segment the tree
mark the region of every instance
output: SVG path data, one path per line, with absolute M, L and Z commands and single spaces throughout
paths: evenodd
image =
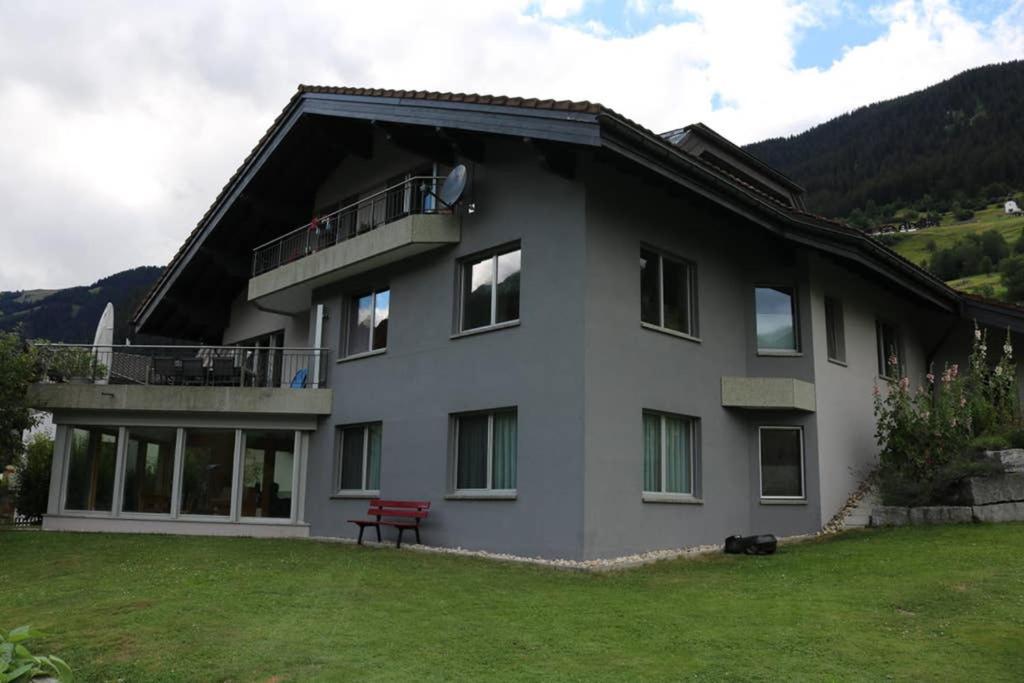
M 19 333 L 15 332 L 0 332 L 0 468 L 16 462 L 24 447 L 22 436 L 25 430 L 32 428 L 38 421 L 36 414 L 27 404 L 26 395 L 29 384 L 36 380 L 39 371 L 35 351 L 22 340 Z
M 1008 301 L 1016 303 L 1024 302 L 1024 255 L 1016 255 L 1003 260 L 1000 266 L 1001 281 L 1006 289 Z
M 34 517 L 43 515 L 47 511 L 51 466 L 54 448 L 54 440 L 47 433 L 37 433 L 28 441 L 17 472 L 14 490 L 15 506 L 19 514 Z

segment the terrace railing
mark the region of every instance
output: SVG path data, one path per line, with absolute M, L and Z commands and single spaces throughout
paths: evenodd
M 306 224 L 255 248 L 253 254 L 252 273 L 254 277 L 311 254 L 412 214 L 449 213 L 434 195 L 445 178 L 437 176 L 414 176 L 394 185 L 323 216 L 317 217 Z
M 260 346 L 182 346 L 124 345 L 98 346 L 75 344 L 41 344 L 36 347 L 43 377 L 48 381 L 77 383 L 280 388 L 322 388 L 326 386 L 328 349 Z

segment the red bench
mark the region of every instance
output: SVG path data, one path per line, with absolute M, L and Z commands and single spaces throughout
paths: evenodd
M 396 547 L 400 548 L 404 531 L 410 529 L 415 532 L 416 542 L 420 543 L 419 529 L 421 520 L 427 518 L 430 505 L 430 501 L 410 501 L 371 499 L 367 516 L 374 519 L 351 519 L 347 521 L 359 526 L 359 534 L 358 543 L 361 544 L 365 528 L 369 526 L 376 529 L 379 543 L 381 539 L 380 526 L 386 526 L 398 529 L 398 536 Z

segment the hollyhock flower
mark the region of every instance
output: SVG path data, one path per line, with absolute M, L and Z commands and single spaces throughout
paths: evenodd
M 996 376 L 1001 376 L 1003 371 L 1003 367 L 1001 365 L 997 366 L 996 365 L 994 372 Z
M 877 397 L 880 395 L 880 391 L 878 386 L 876 383 L 873 387 L 873 391 L 872 392 L 873 396 Z
M 952 378 L 956 378 L 958 375 L 958 366 L 959 365 L 955 364 L 951 366 L 950 370 L 951 376 Z
M 904 377 L 899 380 L 899 387 L 903 390 L 907 390 L 909 387 L 909 377 Z
M 981 340 L 982 336 L 982 333 L 980 329 L 976 328 L 974 333 L 976 341 L 977 340 Z
M 926 378 L 927 380 L 930 384 L 934 384 L 935 378 L 935 377 L 934 373 L 930 372 L 926 374 Z

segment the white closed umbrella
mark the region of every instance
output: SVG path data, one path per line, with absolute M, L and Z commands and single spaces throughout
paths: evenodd
M 93 342 L 93 352 L 97 362 L 103 365 L 105 370 L 102 375 L 94 379 L 95 383 L 104 384 L 108 383 L 113 354 L 112 350 L 114 330 L 114 308 L 112 303 L 108 302 L 99 320 Z

